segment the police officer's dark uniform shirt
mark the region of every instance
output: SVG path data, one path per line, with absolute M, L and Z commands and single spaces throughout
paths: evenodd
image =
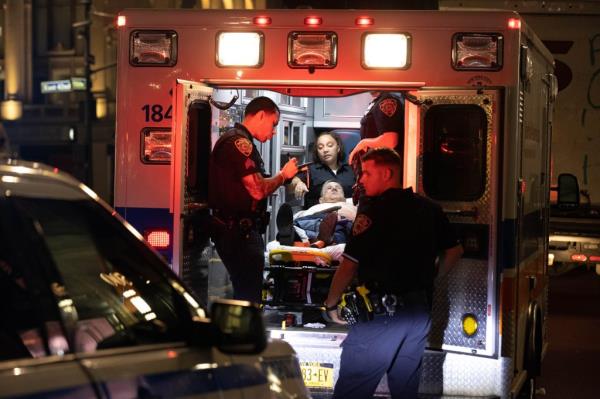
M 446 216 L 438 205 L 427 199 L 414 193 L 409 189 L 389 189 L 380 196 L 369 198 L 369 201 L 361 201 L 353 226 L 351 236 L 345 248 L 344 256 L 358 263 L 358 278 L 360 283 L 365 283 L 369 289 L 383 293 L 399 294 L 417 291 L 424 291 L 431 296 L 434 275 L 435 258 L 442 251 L 456 246 L 458 242 Z
M 266 199 L 257 201 L 252 198 L 242 183 L 242 177 L 259 172 L 264 176 L 264 163 L 252 139 L 250 132 L 241 124 L 236 123 L 234 127 L 219 138 L 213 149 L 210 162 L 209 179 L 209 204 L 211 208 L 221 210 L 232 216 L 246 217 L 250 213 L 258 214 L 266 210 Z
M 404 136 L 404 99 L 396 95 L 389 93 L 382 93 L 370 103 L 361 121 L 361 139 L 378 137 L 385 132 L 392 131 L 398 133 L 398 143 L 394 149 L 401 155 L 403 154 Z
M 329 180 L 334 180 L 341 184 L 344 191 L 344 196 L 348 198 L 352 197 L 352 188 L 355 182 L 355 176 L 351 167 L 347 164 L 341 164 L 335 174 L 327 165 L 316 161 L 314 164 L 309 165 L 309 191 L 305 194 L 304 203 L 304 209 L 307 209 L 314 205 L 319 204 L 319 199 L 321 195 L 322 187 L 325 182 Z M 307 181 L 306 172 L 297 175 L 305 184 Z

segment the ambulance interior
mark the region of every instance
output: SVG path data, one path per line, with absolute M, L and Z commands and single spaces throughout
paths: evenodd
M 280 120 L 276 134 L 271 141 L 264 143 L 255 142 L 263 158 L 266 174 L 277 173 L 289 157 L 295 157 L 299 164 L 311 161 L 315 138 L 320 132 L 335 131 L 341 136 L 347 156 L 360 139 L 360 121 L 373 97 L 369 91 L 355 92 L 346 96 L 314 97 L 294 96 L 263 89 L 226 89 L 214 90 L 212 106 L 203 101 L 192 105 L 188 114 L 189 145 L 192 152 L 203 156 L 188 157 L 189 191 L 198 195 L 197 202 L 207 202 L 208 163 L 209 151 L 220 135 L 242 119 L 245 105 L 255 97 L 264 95 L 273 99 L 280 107 Z M 486 164 L 487 121 L 483 109 L 471 104 L 453 104 L 434 107 L 428 111 L 425 144 L 428 153 L 429 165 L 424 165 L 430 175 L 423 182 L 434 200 L 450 200 L 469 201 L 482 195 L 485 186 Z M 265 249 L 265 283 L 263 297 L 265 304 L 270 304 L 288 314 L 292 309 L 295 318 L 290 325 L 302 325 L 302 309 L 321 306 L 326 296 L 336 263 L 330 254 L 314 248 L 276 248 Z M 202 257 L 208 264 L 207 299 L 231 295 L 231 290 L 223 266 L 219 264 L 217 251 L 207 246 Z M 265 236 L 266 244 L 275 240 L 277 230 L 275 216 L 282 203 L 289 203 L 295 213 L 303 208 L 303 202 L 295 198 L 293 191 L 282 186 L 269 199 L 268 209 L 271 213 L 270 224 Z M 405 120 L 416 121 L 418 113 L 418 107 L 406 100 Z M 407 148 L 405 156 L 416 166 L 418 157 L 416 142 Z M 405 172 L 405 184 L 414 185 L 417 179 L 416 168 L 411 172 Z M 414 137 L 418 128 L 408 126 L 406 132 Z M 205 133 L 209 120 L 211 125 L 210 134 Z M 186 271 L 184 266 L 183 275 L 185 280 Z

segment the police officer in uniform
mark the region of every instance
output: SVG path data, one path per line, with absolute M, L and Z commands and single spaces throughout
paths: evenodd
M 297 162 L 295 158 L 290 159 L 274 177 L 265 177 L 263 161 L 252 139 L 265 143 L 275 135 L 280 116 L 279 107 L 268 97 L 257 97 L 246 106 L 243 121 L 220 137 L 213 149 L 210 159 L 209 182 L 209 204 L 213 213 L 212 235 L 217 251 L 230 275 L 235 298 L 257 302 L 261 302 L 262 278 L 265 245 L 262 236 L 270 219 L 266 211 L 267 197 L 271 194 L 287 180 L 293 178 L 297 172 Z
M 364 152 L 370 148 L 383 147 L 395 149 L 398 154 L 403 154 L 404 136 L 404 98 L 397 94 L 386 92 L 371 92 L 374 98 L 367 108 L 366 112 L 361 120 L 361 140 L 352 151 L 349 157 L 350 165 L 357 153 Z
M 374 311 L 371 319 L 352 324 L 343 345 L 339 378 L 335 387 L 334 398 L 371 398 L 383 374 L 387 372 L 388 384 L 393 398 L 417 398 L 422 358 L 430 326 L 430 310 L 436 261 L 438 257 L 440 273 L 444 273 L 462 256 L 462 250 L 442 209 L 431 201 L 414 193 L 411 188 L 403 189 L 401 183 L 402 158 L 390 148 L 376 148 L 368 151 L 362 158 L 363 169 L 361 179 L 368 201 L 361 201 L 341 263 L 333 278 L 330 291 L 324 305 L 328 315 L 334 322 L 342 323 L 337 307 L 342 294 L 356 276 L 359 284 L 367 287 Z
M 373 91 L 371 94 L 374 98 L 367 108 L 366 112 L 361 120 L 361 140 L 349 154 L 349 163 L 352 167 L 353 171 L 357 178 L 357 182 L 353 188 L 353 201 L 356 205 L 361 197 L 364 199 L 364 189 L 360 182 L 360 178 L 362 170 L 361 165 L 360 158 L 369 148 L 385 147 L 395 149 L 398 154 L 403 155 L 404 147 L 404 98 L 399 95 L 386 92 Z M 402 177 L 402 168 L 400 174 Z

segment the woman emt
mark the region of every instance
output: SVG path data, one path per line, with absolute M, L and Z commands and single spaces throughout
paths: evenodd
M 307 209 L 314 205 L 318 204 L 321 193 L 322 185 L 327 181 L 333 179 L 340 183 L 344 191 L 344 196 L 349 199 L 352 195 L 352 187 L 355 182 L 355 177 L 351 167 L 345 162 L 345 153 L 342 141 L 339 135 L 334 132 L 322 132 L 317 137 L 313 151 L 313 159 L 314 163 L 310 164 L 307 172 L 301 173 L 294 177 L 291 183 L 296 198 L 301 199 L 304 195 L 304 209 Z

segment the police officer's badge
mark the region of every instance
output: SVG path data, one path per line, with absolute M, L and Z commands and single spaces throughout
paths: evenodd
M 353 224 L 352 229 L 352 234 L 355 236 L 360 234 L 367 230 L 371 226 L 372 222 L 370 218 L 364 214 L 359 214 L 356 218 Z
M 244 156 L 248 157 L 252 152 L 252 144 L 248 139 L 244 138 L 240 138 L 234 141 L 234 143 L 236 147 Z
M 397 103 L 394 99 L 388 98 L 386 98 L 379 103 L 379 107 L 380 109 L 386 116 L 391 117 L 396 111 L 397 107 Z

